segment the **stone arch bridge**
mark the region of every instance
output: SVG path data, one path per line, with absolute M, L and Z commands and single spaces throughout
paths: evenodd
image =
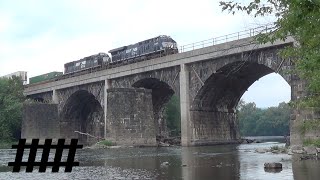
M 57 118 L 54 128 L 58 129 L 51 136 L 69 138 L 79 138 L 88 142 L 94 142 L 74 131 L 86 133 L 96 137 L 103 137 L 115 141 L 119 144 L 156 145 L 156 135 L 165 135 L 165 125 L 163 118 L 164 106 L 173 94 L 180 96 L 181 120 L 181 132 L 182 146 L 230 143 L 237 143 L 240 137 L 235 108 L 242 95 L 256 80 L 272 72 L 279 73 L 288 83 L 291 87 L 291 95 L 292 101 L 306 95 L 304 81 L 300 80 L 296 75 L 288 73 L 293 65 L 290 59 L 281 59 L 278 54 L 279 50 L 294 44 L 293 39 L 289 37 L 286 41 L 277 41 L 272 44 L 256 44 L 252 38 L 247 38 L 199 49 L 117 67 L 41 84 L 30 85 L 25 88 L 24 93 L 28 97 L 36 99 L 49 100 L 56 104 Z M 300 134 L 296 130 L 300 121 L 313 118 L 313 114 L 297 109 L 293 109 L 290 122 L 291 126 L 291 142 L 298 144 L 302 142 Z M 29 132 L 32 126 L 28 122 L 24 122 L 22 136 L 31 137 Z

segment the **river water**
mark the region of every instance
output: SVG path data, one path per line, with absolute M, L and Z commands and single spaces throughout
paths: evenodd
M 0 149 L 0 179 L 85 179 L 182 179 L 186 179 L 207 180 L 205 179 L 230 180 L 245 179 L 252 180 L 256 179 L 275 180 L 281 179 L 310 180 L 320 180 L 320 160 L 308 160 L 300 161 L 297 157 L 285 154 L 259 153 L 254 152 L 256 148 L 269 148 L 272 146 L 284 146 L 281 139 L 264 139 L 265 142 L 254 144 L 228 145 L 193 147 L 166 147 L 158 148 L 154 147 L 138 148 L 100 149 L 93 150 L 89 149 L 78 150 L 76 154 L 76 161 L 80 162 L 80 167 L 74 167 L 71 173 L 64 173 L 64 167 L 61 167 L 59 173 L 51 173 L 51 167 L 48 168 L 46 173 L 38 173 L 36 167 L 33 173 L 25 173 L 23 167 L 20 173 L 12 173 L 12 168 L 8 167 L 7 162 L 14 161 L 16 150 L 6 149 Z M 264 167 L 264 162 L 280 162 L 284 165 L 282 171 L 278 172 L 265 172 Z M 54 151 L 50 154 L 49 161 L 54 155 Z M 65 160 L 67 154 L 65 152 L 62 160 Z M 24 161 L 28 160 L 25 156 Z M 40 156 L 35 159 L 40 159 Z

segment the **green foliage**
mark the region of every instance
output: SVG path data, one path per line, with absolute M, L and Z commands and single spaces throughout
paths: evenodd
M 273 146 L 269 149 L 274 150 L 279 150 L 280 148 L 280 147 L 276 145 L 274 146 Z
M 277 145 L 270 147 L 270 151 L 276 153 L 287 153 L 288 149 L 284 146 L 280 146 Z
M 290 34 L 297 42 L 294 47 L 289 47 L 282 51 L 281 54 L 284 58 L 293 60 L 296 66 L 294 71 L 306 80 L 307 80 L 309 92 L 308 96 L 303 105 L 310 107 L 320 107 L 320 27 L 320 1 L 316 0 L 267 0 L 263 1 L 257 0 L 253 0 L 247 5 L 242 5 L 241 3 L 229 2 L 220 2 L 220 6 L 222 6 L 222 10 L 227 10 L 233 14 L 237 11 L 244 11 L 255 16 L 275 15 L 276 19 L 274 23 L 274 30 L 273 30 L 266 34 L 262 34 L 256 38 L 260 43 L 273 42 L 278 39 L 286 39 Z
M 8 140 L 1 140 L 0 143 L 0 149 L 11 149 L 12 145 L 17 144 L 19 143 L 14 141 Z
M 238 105 L 238 109 L 237 113 L 239 121 L 241 135 L 246 136 L 262 136 L 281 135 L 281 136 L 289 134 L 289 128 L 290 108 L 288 104 L 283 102 L 278 105 L 278 107 L 270 107 L 266 109 L 257 108 L 255 103 L 246 103 L 242 101 L 241 105 Z
M 100 141 L 96 144 L 100 144 L 106 146 L 112 146 L 116 144 L 111 141 L 107 140 L 103 140 L 101 141 Z
M 23 86 L 22 82 L 19 78 L 14 76 L 12 79 L 2 78 L 0 78 L 0 140 L 5 141 L 13 139 L 13 138 L 18 139 L 20 138 L 20 134 L 22 115 L 22 103 L 25 99 L 23 95 Z
M 305 132 L 307 132 L 311 130 L 315 130 L 320 129 L 320 120 L 307 120 L 303 122 L 300 126 L 300 132 L 301 134 L 305 134 Z
M 303 145 L 306 146 L 311 146 L 320 147 L 320 139 L 307 139 L 303 141 Z
M 173 95 L 170 100 L 166 106 L 165 111 L 165 116 L 167 124 L 168 129 L 169 129 L 171 137 L 172 136 L 179 136 L 181 131 L 181 127 L 180 106 L 180 101 L 178 97 L 179 96 Z

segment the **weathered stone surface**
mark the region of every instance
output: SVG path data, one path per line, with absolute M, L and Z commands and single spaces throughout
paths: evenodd
M 45 139 L 47 138 L 56 139 L 60 137 L 58 113 L 58 109 L 57 104 L 51 104 L 38 103 L 34 104 L 24 104 L 23 107 L 23 116 L 22 123 L 21 138 L 31 139 L 34 138 Z
M 152 94 L 151 90 L 138 88 L 114 88 L 112 89 L 108 89 L 108 98 L 107 127 L 107 138 L 112 141 L 119 145 L 133 145 L 137 146 L 141 145 L 152 146 L 156 146 L 156 142 L 155 125 L 153 116 L 152 105 Z
M 239 137 L 239 133 L 236 121 L 235 113 L 213 112 L 207 111 L 209 112 L 201 111 L 191 111 L 191 119 L 197 119 L 192 126 L 192 131 L 194 132 L 193 137 L 194 138 L 190 141 L 195 145 L 220 144 L 238 142 L 237 140 Z
M 304 152 L 304 150 L 292 150 L 292 153 L 299 154 L 303 154 Z
M 303 150 L 303 147 L 300 145 L 294 145 L 290 146 L 291 150 Z
M 317 152 L 320 153 L 320 148 L 316 148 Z

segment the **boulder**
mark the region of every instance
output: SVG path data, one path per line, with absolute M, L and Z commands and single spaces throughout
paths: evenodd
M 158 146 L 163 147 L 169 147 L 170 145 L 171 144 L 160 142 L 159 142 Z
M 303 154 L 305 152 L 302 150 L 294 150 L 293 148 L 292 153 L 299 154 Z
M 307 153 L 305 154 L 312 155 L 317 154 L 317 149 L 313 146 L 306 146 L 308 147 L 303 147 L 303 150 Z
M 255 148 L 255 152 L 260 153 L 265 153 L 269 150 L 261 148 L 257 148 L 256 150 Z
M 162 162 L 160 166 L 161 167 L 168 167 L 169 166 L 169 162 L 165 161 L 166 162 Z
M 267 169 L 282 169 L 282 164 L 281 163 L 277 163 L 273 162 L 274 163 L 264 163 L 264 168 Z

